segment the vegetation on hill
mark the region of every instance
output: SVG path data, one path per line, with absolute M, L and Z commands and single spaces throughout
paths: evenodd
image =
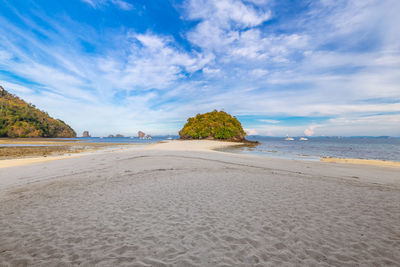
M 242 127 L 241 123 L 234 117 L 223 111 L 214 110 L 214 111 L 207 113 L 202 114 L 198 114 L 194 117 L 189 118 L 183 128 L 179 133 L 181 139 L 217 139 L 235 141 L 244 141 L 246 134 Z
M 62 121 L 51 117 L 45 112 L 41 111 L 31 104 L 29 104 L 16 96 L 9 93 L 0 86 L 0 137 L 72 137 L 76 137 L 75 131 L 69 126 Z

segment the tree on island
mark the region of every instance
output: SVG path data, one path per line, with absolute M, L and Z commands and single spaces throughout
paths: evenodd
M 202 114 L 198 114 L 194 117 L 189 118 L 187 122 L 179 133 L 181 139 L 214 139 L 234 141 L 245 141 L 246 134 L 242 127 L 241 123 L 234 117 L 223 111 L 214 110 L 214 111 Z

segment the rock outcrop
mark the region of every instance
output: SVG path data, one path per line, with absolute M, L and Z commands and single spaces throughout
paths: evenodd
M 138 137 L 141 138 L 145 138 L 146 134 L 144 132 L 140 131 L 138 131 Z
M 89 131 L 84 131 L 82 135 L 82 137 L 91 137 L 89 133 Z

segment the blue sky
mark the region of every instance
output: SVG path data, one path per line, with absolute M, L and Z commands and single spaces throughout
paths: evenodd
M 176 134 L 189 116 L 217 109 L 222 109 L 238 117 L 248 133 L 274 136 L 297 135 L 383 135 L 400 136 L 400 26 L 400 0 L 315 0 L 311 1 L 277 0 L 196 0 L 170 1 L 152 0 L 0 0 L 0 85 L 52 115 L 69 123 L 79 134 L 85 129 L 98 136 L 119 133 L 133 136 L 139 129 L 152 134 Z

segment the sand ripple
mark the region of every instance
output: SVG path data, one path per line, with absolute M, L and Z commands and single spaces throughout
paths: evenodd
M 183 266 L 360 266 L 400 265 L 400 192 L 395 190 L 382 190 L 373 187 L 352 185 L 339 181 L 310 179 L 304 176 L 203 160 L 153 156 L 123 160 L 106 169 L 102 166 L 102 170 L 83 174 L 72 174 L 60 181 L 46 182 L 12 191 L 0 204 L 0 265 L 19 266 L 68 266 L 72 265 L 93 266 L 164 266 L 168 265 Z

